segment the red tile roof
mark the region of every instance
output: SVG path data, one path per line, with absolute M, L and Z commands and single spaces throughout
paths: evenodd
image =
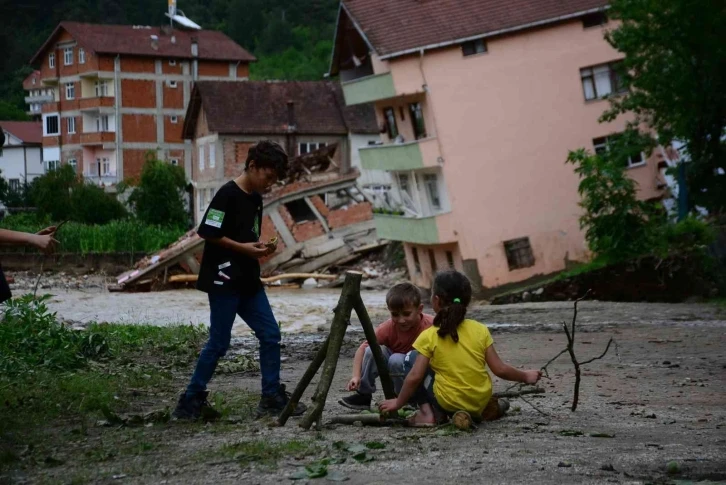
M 20 139 L 23 143 L 34 144 L 42 144 L 43 133 L 42 132 L 42 122 L 29 122 L 7 121 L 0 121 L 0 127 L 5 131 Z
M 550 22 L 562 17 L 606 7 L 608 0 L 343 0 L 343 4 L 379 55 L 383 56 L 401 53 L 405 51 L 470 37 L 489 35 L 505 30 L 520 28 L 533 24 Z
M 379 133 L 372 105 L 345 107 L 340 84 L 328 81 L 285 82 L 251 81 L 242 82 L 226 81 L 201 81 L 196 83 L 185 119 L 184 138 L 189 139 L 193 138 L 199 110 L 204 109 L 209 131 L 217 133 L 267 135 L 288 133 L 288 102 L 293 102 L 294 119 L 297 133 L 313 135 L 345 135 L 349 133 Z
M 193 38 L 198 41 L 198 59 L 213 60 L 251 62 L 256 60 L 254 56 L 221 32 L 206 30 L 183 30 L 175 28 L 168 34 L 163 31 L 161 27 L 142 27 L 127 25 L 112 25 L 92 24 L 64 21 L 59 24 L 51 35 L 31 60 L 31 64 L 36 64 L 40 57 L 52 43 L 62 30 L 66 31 L 85 49 L 104 54 L 120 54 L 172 58 L 191 58 L 191 44 Z M 152 46 L 151 35 L 158 35 L 158 45 L 156 49 Z M 172 36 L 176 42 L 172 44 Z

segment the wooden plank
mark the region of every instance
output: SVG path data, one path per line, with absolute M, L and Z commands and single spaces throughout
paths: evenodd
M 315 245 L 309 245 L 303 249 L 301 254 L 303 258 L 307 259 L 319 257 L 320 256 L 343 247 L 345 243 L 341 238 L 337 238 L 328 240 L 321 244 Z
M 309 197 L 304 197 L 305 202 L 321 224 L 327 235 L 330 233 L 330 229 L 328 225 L 326 220 L 318 210 L 310 199 Z
M 346 257 L 350 254 L 350 248 L 345 246 L 311 261 L 294 268 L 294 272 L 300 272 L 307 273 L 314 272 L 323 267 L 333 264 Z

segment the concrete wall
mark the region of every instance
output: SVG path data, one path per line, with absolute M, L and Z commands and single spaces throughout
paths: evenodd
M 565 165 L 568 151 L 582 147 L 593 149 L 592 139 L 624 130 L 626 118 L 606 125 L 598 123 L 598 118 L 608 106 L 607 100 L 585 102 L 580 74 L 581 68 L 617 60 L 621 56 L 603 40 L 604 27 L 584 29 L 580 20 L 487 41 L 488 53 L 463 58 L 459 47 L 425 53 L 423 60 L 416 56 L 389 62 L 398 94 L 415 93 L 427 85 L 426 106 L 427 129 L 438 138 L 444 163 L 442 168 L 452 214 L 438 222 L 440 241 L 458 240 L 462 259 L 476 259 L 484 286 L 493 287 L 564 269 L 567 260 L 584 260 L 589 256 L 577 221 L 581 213 L 577 190 L 578 180 L 571 165 Z M 535 259 L 535 266 L 509 271 L 503 241 L 529 236 Z M 628 173 L 639 183 L 641 198 L 657 197 L 657 166 L 653 159 Z M 390 103 L 380 102 L 376 104 L 379 111 Z

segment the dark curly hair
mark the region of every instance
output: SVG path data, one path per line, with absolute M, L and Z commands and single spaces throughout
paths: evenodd
M 250 147 L 245 164 L 245 170 L 247 170 L 251 161 L 254 161 L 257 167 L 262 168 L 272 168 L 276 170 L 279 180 L 285 178 L 288 168 L 288 156 L 282 146 L 276 142 L 271 140 L 263 140 Z
M 449 334 L 454 342 L 458 342 L 459 338 L 457 328 L 466 319 L 467 308 L 471 300 L 472 292 L 471 284 L 465 275 L 453 270 L 439 272 L 435 278 L 432 290 L 433 295 L 438 296 L 441 307 L 434 319 L 433 326 L 440 328 L 437 332 L 439 336 L 444 337 Z

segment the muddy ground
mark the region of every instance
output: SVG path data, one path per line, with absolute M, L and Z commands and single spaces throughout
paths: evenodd
M 351 484 L 390 483 L 666 483 L 672 480 L 726 480 L 726 307 L 714 305 L 623 304 L 583 302 L 580 309 L 577 352 L 582 361 L 600 353 L 611 336 L 618 342 L 618 350 L 584 368 L 579 409 L 570 411 L 574 378 L 573 367 L 565 355 L 548 367 L 551 379 L 542 381 L 547 391 L 543 396 L 512 400 L 511 414 L 499 421 L 485 424 L 473 432 L 455 432 L 448 428 L 433 430 L 326 425 L 321 432 L 300 430 L 295 419 L 280 429 L 249 417 L 259 389 L 258 373 L 219 376 L 209 387 L 232 408 L 223 421 L 211 424 L 166 423 L 137 428 L 91 426 L 79 432 L 77 424 L 48 431 L 57 445 L 50 450 L 56 465 L 25 468 L 8 479 L 16 483 L 126 483 L 130 484 L 191 483 L 285 483 L 305 465 L 327 458 L 346 461 L 328 465 L 328 473 Z M 472 308 L 472 315 L 491 325 L 498 352 L 506 361 L 524 368 L 538 368 L 564 348 L 565 340 L 556 323 L 572 317 L 571 302 Z M 293 388 L 324 333 L 285 334 L 283 378 Z M 336 401 L 347 394 L 343 389 L 350 374 L 350 361 L 360 334 L 350 332 L 326 405 L 325 418 L 346 412 Z M 135 405 L 140 412 L 174 406 L 174 391 L 182 388 L 188 376 L 180 372 L 174 388 L 136 397 Z M 341 441 L 351 444 L 378 442 L 386 447 L 365 452 L 373 461 L 359 463 L 333 443 Z M 234 341 L 234 353 L 254 353 L 255 341 L 242 333 Z M 666 475 L 667 463 L 676 461 L 679 474 Z M 495 379 L 495 391 L 504 390 L 508 384 Z

